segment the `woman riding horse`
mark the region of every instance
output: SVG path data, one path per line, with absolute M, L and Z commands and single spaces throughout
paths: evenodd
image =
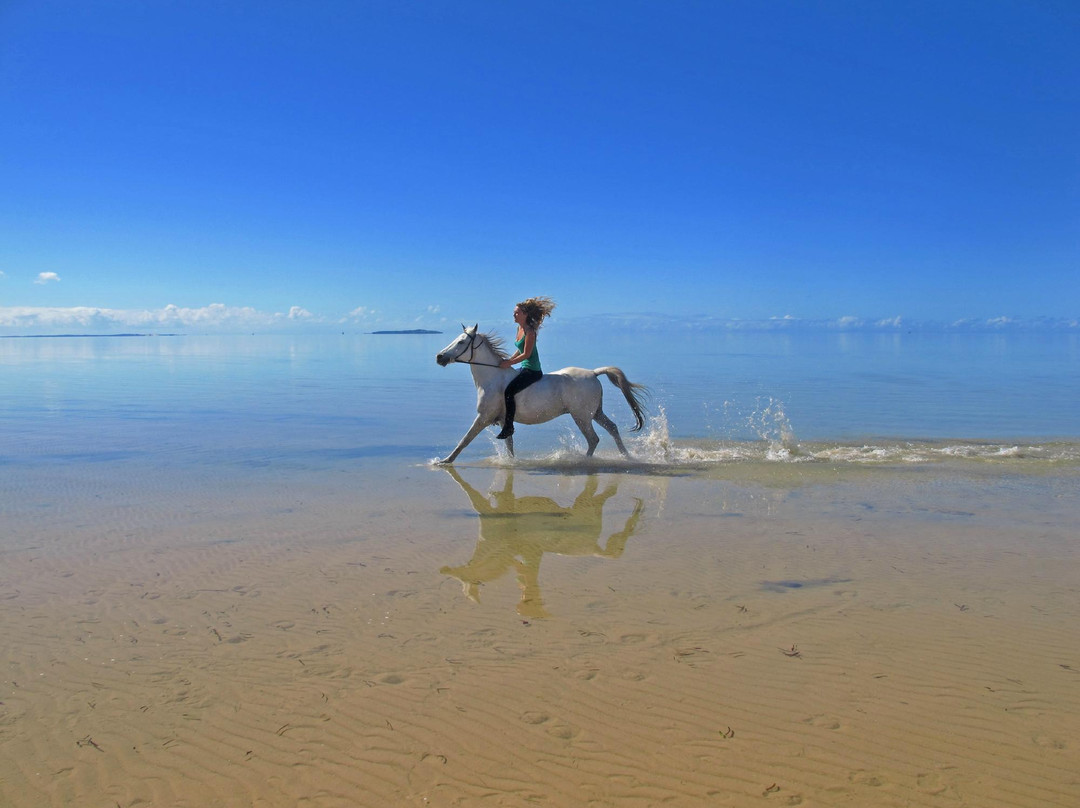
M 612 436 L 620 452 L 629 457 L 616 425 L 603 411 L 603 392 L 599 377 L 605 376 L 621 391 L 634 416 L 633 430 L 641 430 L 645 420 L 644 401 L 648 391 L 641 385 L 630 382 L 620 367 L 607 366 L 591 369 L 567 367 L 544 375 L 542 381 L 530 390 L 519 411 L 522 423 L 537 424 L 546 422 L 565 414 L 570 415 L 587 442 L 586 456 L 592 456 L 600 440 L 591 423 L 596 422 Z M 504 392 L 516 373 L 503 366 L 507 354 L 500 352 L 498 340 L 479 332 L 479 325 L 463 326 L 463 332 L 435 356 L 437 363 L 443 367 L 456 363 L 470 365 L 477 394 L 476 418 L 450 455 L 438 461 L 441 465 L 452 463 L 480 432 L 490 426 L 507 422 Z M 513 456 L 513 436 L 507 439 L 507 448 Z M 521 357 L 510 357 L 511 361 L 520 361 Z
M 510 357 L 501 361 L 500 367 L 508 369 L 519 362 L 523 363 L 521 369 L 506 387 L 504 396 L 505 402 L 505 413 L 502 431 L 495 437 L 505 440 L 514 434 L 514 417 L 516 410 L 515 395 L 540 379 L 543 375 L 536 345 L 537 332 L 543 322 L 555 308 L 555 303 L 548 297 L 533 297 L 519 303 L 515 306 L 513 317 L 517 327 L 515 342 L 516 352 Z

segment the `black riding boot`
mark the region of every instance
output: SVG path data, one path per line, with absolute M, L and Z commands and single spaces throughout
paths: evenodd
M 497 434 L 496 438 L 500 440 L 505 440 L 514 434 L 514 419 L 515 407 L 512 398 L 506 408 L 506 413 L 504 417 L 502 430 Z

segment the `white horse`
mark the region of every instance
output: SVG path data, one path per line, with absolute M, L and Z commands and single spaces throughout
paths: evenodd
M 591 370 L 570 367 L 546 374 L 541 379 L 517 394 L 515 421 L 524 424 L 543 423 L 569 413 L 588 442 L 587 456 L 592 456 L 600 440 L 591 422 L 595 421 L 611 434 L 622 454 L 629 457 L 616 425 L 602 410 L 603 390 L 598 377 L 603 374 L 622 391 L 636 419 L 632 432 L 641 429 L 644 423 L 644 386 L 629 382 L 620 368 L 604 367 Z M 466 446 L 486 427 L 502 422 L 505 416 L 504 390 L 518 370 L 499 368 L 499 363 L 507 357 L 500 338 L 478 332 L 478 324 L 470 328 L 463 327 L 463 333 L 437 355 L 436 360 L 443 367 L 456 362 L 470 365 L 477 390 L 477 415 L 471 427 L 451 453 L 439 463 L 452 463 Z M 513 455 L 513 436 L 506 440 L 508 451 Z

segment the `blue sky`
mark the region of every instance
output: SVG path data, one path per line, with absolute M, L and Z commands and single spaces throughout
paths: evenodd
M 513 302 L 536 293 L 555 297 L 560 318 L 640 314 L 742 320 L 905 322 L 1047 317 L 1075 322 L 1080 315 L 1080 9 L 1070 0 L 634 2 L 472 0 L 308 2 L 0 0 L 0 329 L 6 332 L 170 326 L 191 329 L 438 327 L 463 320 L 509 325 Z

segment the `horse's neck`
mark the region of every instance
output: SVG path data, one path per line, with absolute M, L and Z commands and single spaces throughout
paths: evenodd
M 507 374 L 506 370 L 499 367 L 502 357 L 498 355 L 485 339 L 480 342 L 470 363 L 474 381 L 478 387 L 488 387 L 503 375 Z
M 482 339 L 476 347 L 475 353 L 471 360 L 475 367 L 480 366 L 489 366 L 497 369 L 503 357 L 495 351 L 486 339 Z
M 481 348 L 493 363 L 497 364 L 506 357 L 496 351 L 486 337 L 481 344 Z

